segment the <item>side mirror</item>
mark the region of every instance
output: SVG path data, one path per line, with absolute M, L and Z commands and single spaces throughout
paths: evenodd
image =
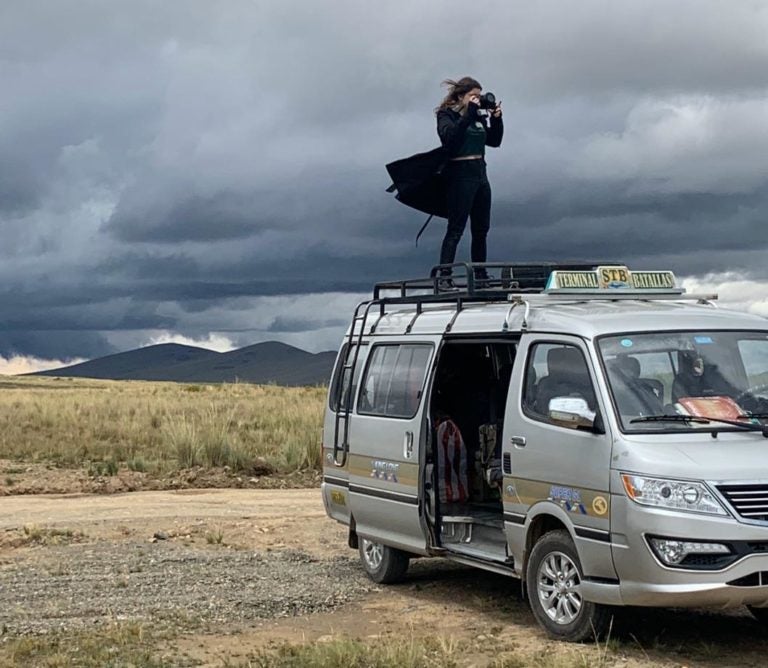
M 557 424 L 561 426 L 573 429 L 582 429 L 595 430 L 596 422 L 596 415 L 595 411 L 590 410 L 586 400 L 580 397 L 566 396 L 552 398 L 549 403 L 548 410 L 550 419 Z

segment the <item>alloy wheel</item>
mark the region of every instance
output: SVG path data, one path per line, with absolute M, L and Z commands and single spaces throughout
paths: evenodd
M 558 551 L 548 554 L 539 567 L 537 577 L 537 589 L 540 602 L 545 613 L 555 623 L 564 625 L 571 624 L 578 617 L 583 601 L 580 590 L 580 579 L 577 567 L 567 554 Z
M 373 542 L 363 538 L 362 540 L 363 546 L 363 557 L 369 569 L 373 571 L 377 571 L 381 565 L 383 557 L 383 547 L 381 544 Z

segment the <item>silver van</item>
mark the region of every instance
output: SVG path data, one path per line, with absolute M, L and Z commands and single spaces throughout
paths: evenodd
M 437 556 L 522 579 L 534 615 L 544 629 L 555 638 L 577 641 L 605 632 L 613 606 L 746 606 L 759 621 L 768 621 L 768 327 L 765 318 L 716 308 L 713 295 L 686 294 L 669 271 L 632 271 L 616 265 L 484 264 L 489 279 L 474 278 L 479 265 L 454 265 L 456 290 L 442 291 L 437 267 L 428 278 L 376 284 L 372 299 L 359 305 L 341 348 L 331 382 L 324 426 L 322 495 L 328 515 L 349 527 L 349 546 L 359 550 L 364 569 L 375 582 L 390 583 L 402 578 L 412 557 Z

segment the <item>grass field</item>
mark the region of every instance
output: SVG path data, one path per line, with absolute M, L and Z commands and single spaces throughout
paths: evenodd
M 86 467 L 100 475 L 113 474 L 120 468 L 159 473 L 194 467 L 229 467 L 232 471 L 257 472 L 270 468 L 282 473 L 319 468 L 322 418 L 326 389 L 321 387 L 295 388 L 241 384 L 210 385 L 23 377 L 0 377 L 0 458 L 23 462 L 51 462 L 61 467 Z
M 512 641 L 497 641 L 492 644 L 496 658 L 490 658 L 487 652 L 478 653 L 484 643 L 470 644 L 440 634 L 418 637 L 410 634 L 405 636 L 361 640 L 341 637 L 321 643 L 274 643 L 272 647 L 251 653 L 245 658 L 222 658 L 220 665 L 226 668 L 455 668 L 475 665 L 490 668 L 611 668 L 627 665 L 626 658 L 616 655 L 609 645 L 562 646 L 555 651 L 551 649 L 538 652 L 520 651 Z M 200 664 L 195 659 L 178 654 L 173 648 L 173 635 L 156 632 L 136 623 L 112 623 L 96 630 L 13 639 L 0 648 L 0 659 L 7 668 L 25 668 L 29 666 L 97 668 L 104 666 L 131 666 L 135 668 L 161 668 L 165 666 L 194 666 Z M 467 659 L 468 650 L 475 650 L 475 659 Z
M 615 656 L 609 644 L 577 647 L 564 645 L 558 651 L 520 652 L 512 642 L 495 642 L 496 659 L 489 659 L 487 653 L 468 660 L 467 653 L 472 648 L 454 638 L 437 635 L 422 637 L 411 636 L 361 640 L 343 637 L 320 643 L 275 644 L 270 648 L 249 654 L 247 658 L 232 659 L 222 658 L 221 666 L 228 668 L 454 668 L 461 666 L 481 665 L 490 668 L 613 668 L 627 665 L 626 658 Z M 15 639 L 0 648 L 0 660 L 10 668 L 20 668 L 29 666 L 99 668 L 103 666 L 131 666 L 135 668 L 160 668 L 164 666 L 187 666 L 200 665 L 194 659 L 179 655 L 169 647 L 163 648 L 164 641 L 172 640 L 172 636 L 164 636 L 135 623 L 112 624 L 98 630 Z M 631 667 L 640 665 L 632 661 Z

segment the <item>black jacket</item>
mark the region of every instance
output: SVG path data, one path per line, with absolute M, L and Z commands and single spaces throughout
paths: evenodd
M 403 203 L 425 213 L 444 218 L 448 216 L 447 205 L 446 184 L 442 174 L 443 166 L 460 148 L 464 138 L 464 133 L 469 125 L 479 119 L 486 124 L 486 145 L 490 147 L 500 147 L 503 135 L 503 119 L 491 117 L 490 126 L 483 117 L 470 118 L 450 109 L 444 109 L 437 112 L 437 130 L 442 145 L 438 148 L 389 163 L 386 168 L 393 182 L 387 192 L 397 191 L 396 198 Z

